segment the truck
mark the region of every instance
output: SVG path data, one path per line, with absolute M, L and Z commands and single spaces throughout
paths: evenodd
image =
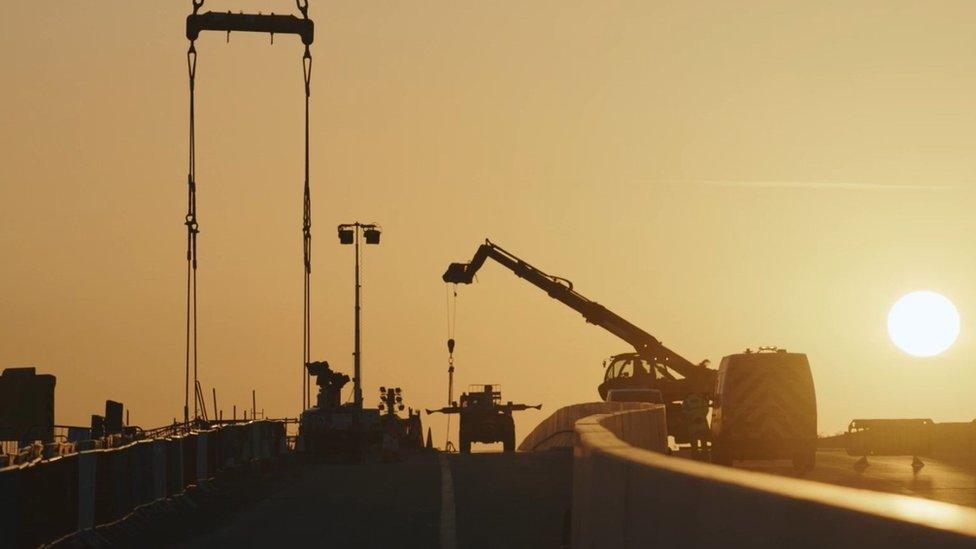
M 711 455 L 713 464 L 732 465 L 735 460 L 762 459 L 791 459 L 796 470 L 808 470 L 814 468 L 817 442 L 817 418 L 815 389 L 807 355 L 800 353 L 792 353 L 773 347 L 762 347 L 757 351 L 749 350 L 724 357 L 720 365 L 712 407 L 711 440 Z

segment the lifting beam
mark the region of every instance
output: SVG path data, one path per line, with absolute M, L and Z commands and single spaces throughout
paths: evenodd
M 314 24 L 312 20 L 307 18 L 300 18 L 293 15 L 259 14 L 252 14 L 210 11 L 202 14 L 195 13 L 188 15 L 186 22 L 186 37 L 192 41 L 197 39 L 201 31 L 222 31 L 229 32 L 234 31 L 257 32 L 275 34 L 295 34 L 300 36 L 302 41 L 306 45 L 311 45 L 314 38 Z

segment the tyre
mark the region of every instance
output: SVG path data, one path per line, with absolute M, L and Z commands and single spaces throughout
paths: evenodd
M 504 452 L 515 452 L 515 436 L 513 431 L 508 433 L 507 432 L 503 441 L 503 448 Z

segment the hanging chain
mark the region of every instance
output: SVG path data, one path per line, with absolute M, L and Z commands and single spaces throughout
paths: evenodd
M 453 284 L 453 288 L 445 287 L 448 292 L 447 299 L 447 322 L 448 334 L 447 347 L 449 352 L 448 365 L 448 406 L 453 406 L 453 377 L 455 369 L 454 364 L 454 357 L 455 341 L 454 337 L 456 325 L 457 310 L 457 284 Z M 450 440 L 451 418 L 451 414 L 447 414 L 447 420 L 445 442 L 445 451 L 451 451 L 452 445 Z
M 187 297 L 186 320 L 186 348 L 184 422 L 186 427 L 189 423 L 190 366 L 192 358 L 194 387 L 198 384 L 197 349 L 197 252 L 196 239 L 199 229 L 196 212 L 195 147 L 195 78 L 197 54 L 192 40 L 187 53 L 187 59 L 189 82 L 189 122 L 188 195 L 188 207 L 184 224 L 187 229 Z M 194 14 L 204 2 L 193 0 Z M 194 398 L 194 420 L 198 414 L 198 402 Z

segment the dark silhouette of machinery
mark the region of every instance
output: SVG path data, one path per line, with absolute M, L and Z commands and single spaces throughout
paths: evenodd
M 515 448 L 515 432 L 512 411 L 521 411 L 532 408 L 541 410 L 541 404 L 533 406 L 524 404 L 502 403 L 500 391 L 493 385 L 473 385 L 472 388 L 479 388 L 462 394 L 459 401 L 450 406 L 435 410 L 428 409 L 426 413 L 460 414 L 459 439 L 460 453 L 470 453 L 472 442 L 488 443 L 503 442 L 504 452 L 512 452 Z
M 405 410 L 401 387 L 390 388 L 380 387 L 381 401 L 378 408 L 383 414 L 383 419 L 385 431 L 388 437 L 393 437 L 399 447 L 418 449 L 423 447 L 423 433 L 419 409 L 416 413 L 413 409 L 407 408 L 407 418 L 400 418 L 396 412 Z
M 408 409 L 407 418 L 401 418 L 396 412 L 404 409 L 401 388 L 381 389 L 381 402 L 378 408 L 363 408 L 354 402 L 343 404 L 341 400 L 341 390 L 351 380 L 348 375 L 332 370 L 326 361 L 308 363 L 307 368 L 319 387 L 316 405 L 302 412 L 299 425 L 299 448 L 311 453 L 336 455 L 359 456 L 379 448 L 392 439 L 397 449 L 415 449 L 423 447 L 422 428 L 419 412 Z
M 447 283 L 469 284 L 487 259 L 492 259 L 562 303 L 580 313 L 587 322 L 601 327 L 633 346 L 635 352 L 617 354 L 604 362 L 605 374 L 597 389 L 602 399 L 609 400 L 621 391 L 654 390 L 645 392 L 650 402 L 665 402 L 668 432 L 678 444 L 688 444 L 697 449 L 704 448 L 715 435 L 707 420 L 710 406 L 720 411 L 726 419 L 722 435 L 724 442 L 718 456 L 720 460 L 731 460 L 724 452 L 731 452 L 731 457 L 746 456 L 765 459 L 787 452 L 802 467 L 812 467 L 811 441 L 816 437 L 816 412 L 813 382 L 805 355 L 796 353 L 743 354 L 726 356 L 722 361 L 723 370 L 730 373 L 724 384 L 729 394 L 723 401 L 715 398 L 723 386 L 723 376 L 717 371 L 708 367 L 708 361 L 693 363 L 665 346 L 651 334 L 603 306 L 577 292 L 569 280 L 546 273 L 486 239 L 468 263 L 452 263 L 441 278 Z M 789 432 L 779 439 L 765 436 L 757 425 L 775 426 Z M 738 433 L 758 442 L 755 451 L 744 452 Z M 762 391 L 748 391 L 751 386 L 759 387 Z M 733 422 L 738 434 L 731 435 Z M 741 421 L 748 414 L 749 421 Z
M 666 347 L 652 335 L 603 306 L 577 292 L 569 280 L 548 274 L 486 239 L 469 263 L 452 263 L 441 278 L 447 283 L 470 284 L 486 260 L 490 258 L 545 292 L 551 297 L 580 313 L 587 322 L 601 327 L 633 346 L 636 352 L 617 355 L 610 358 L 603 381 L 598 388 L 601 398 L 606 399 L 608 391 L 616 389 L 655 389 L 660 391 L 667 406 L 668 430 L 678 443 L 692 443 L 696 445 L 709 439 L 707 416 L 709 402 L 714 389 L 717 371 L 707 368 L 707 361 L 695 364 Z
M 935 429 L 935 423 L 930 419 L 916 418 L 914 419 L 853 419 L 848 426 L 848 431 L 844 437 L 846 450 L 848 455 L 861 457 L 854 465 L 855 471 L 862 472 L 870 465 L 867 456 L 880 456 L 909 455 L 913 457 L 911 464 L 913 472 L 917 473 L 926 465 L 918 456 L 930 454 L 932 447 Z

